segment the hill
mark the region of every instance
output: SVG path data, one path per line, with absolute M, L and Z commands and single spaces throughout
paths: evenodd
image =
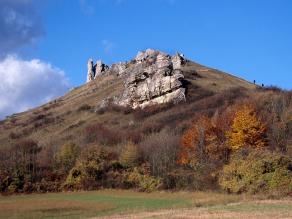
M 156 189 L 190 189 L 194 190 L 219 189 L 237 193 L 248 192 L 269 192 L 282 195 L 291 194 L 292 179 L 292 92 L 273 87 L 263 88 L 227 73 L 201 65 L 187 59 L 181 54 L 170 55 L 154 50 L 149 49 L 138 53 L 134 59 L 127 62 L 114 64 L 110 67 L 99 61 L 95 65 L 90 59 L 88 63 L 87 83 L 72 90 L 63 96 L 46 104 L 22 113 L 13 115 L 0 122 L 0 192 L 45 192 L 52 191 L 109 188 L 133 188 L 143 191 L 152 191 Z
M 75 140 L 81 135 L 83 129 L 89 124 L 97 122 L 119 129 L 126 126 L 131 121 L 137 120 L 130 114 L 126 114 L 115 112 L 107 112 L 101 115 L 94 112 L 99 102 L 107 98 L 112 98 L 119 95 L 123 92 L 125 77 L 118 77 L 114 74 L 99 75 L 96 79 L 79 87 L 75 88 L 63 96 L 44 105 L 23 113 L 15 114 L 2 121 L 0 127 L 1 132 L 0 137 L 0 145 L 12 144 L 23 138 L 30 138 L 37 139 L 41 145 L 59 145 L 67 139 Z M 213 96 L 234 89 L 234 94 L 240 89 L 246 91 L 253 91 L 257 86 L 244 80 L 221 71 L 204 66 L 188 60 L 181 68 L 187 88 L 186 99 L 186 105 L 190 108 L 192 104 L 203 98 Z M 134 121 L 138 124 L 142 121 Z M 164 111 L 169 111 L 166 107 Z M 145 119 L 150 121 L 150 117 Z

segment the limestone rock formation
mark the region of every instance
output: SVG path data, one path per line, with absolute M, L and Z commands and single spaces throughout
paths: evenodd
M 120 62 L 116 64 L 114 64 L 110 67 L 110 71 L 112 71 L 115 75 L 120 76 L 122 76 L 125 72 L 127 65 L 126 63 Z
M 87 65 L 88 70 L 87 73 L 87 82 L 89 82 L 93 80 L 95 75 L 94 65 L 93 64 L 93 60 L 91 59 L 89 59 Z
M 88 76 L 91 80 L 96 78 L 101 75 L 114 75 L 123 78 L 124 82 L 124 90 L 122 94 L 113 98 L 112 103 L 123 106 L 135 108 L 139 107 L 143 108 L 150 105 L 173 102 L 177 103 L 181 101 L 185 101 L 185 89 L 182 82 L 184 78 L 181 68 L 185 61 L 183 55 L 177 53 L 173 57 L 167 54 L 153 49 L 148 49 L 145 51 L 139 52 L 134 59 L 128 63 L 121 63 L 114 64 L 109 68 L 99 60 L 93 67 L 92 61 L 89 61 L 88 66 Z M 110 104 L 110 100 L 106 100 L 99 103 L 98 110 L 101 106 L 103 109 L 105 105 Z
M 184 77 L 180 68 L 183 62 L 182 61 L 178 62 L 178 58 L 174 58 L 164 53 L 149 49 L 144 52 L 139 52 L 135 59 L 136 63 L 128 69 L 129 73 L 125 82 L 125 89 L 117 104 L 124 106 L 129 106 L 133 108 L 139 107 L 143 108 L 150 105 L 172 102 L 176 103 L 185 100 L 185 89 L 182 82 Z M 176 69 L 173 68 L 173 60 L 175 61 Z
M 96 77 L 104 74 L 109 67 L 106 65 L 100 60 L 99 59 L 96 63 L 95 68 L 95 74 L 94 78 L 96 78 Z
M 173 69 L 180 69 L 182 65 L 183 65 L 185 61 L 184 59 L 184 55 L 182 54 L 176 53 L 176 55 L 172 56 L 171 60 L 173 64 Z
M 95 65 L 93 65 L 93 61 L 94 60 L 90 59 L 88 61 L 87 68 L 88 66 L 87 77 L 87 82 L 89 82 L 93 80 L 97 77 L 104 74 L 109 67 L 106 65 L 100 60 L 97 61 Z

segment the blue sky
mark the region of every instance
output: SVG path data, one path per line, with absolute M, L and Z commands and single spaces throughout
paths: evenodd
M 255 80 L 260 83 L 276 85 L 288 89 L 292 89 L 292 1 L 286 0 L 186 0 L 92 0 L 49 0 L 42 8 L 42 16 L 45 34 L 30 55 L 48 61 L 65 70 L 73 85 L 80 85 L 85 81 L 86 64 L 87 58 L 101 59 L 108 63 L 131 59 L 136 55 L 137 51 L 149 48 L 155 48 L 171 53 L 181 51 L 188 58 L 203 64 L 229 72 L 249 80 Z
M 184 53 L 187 58 L 202 64 L 219 69 L 251 81 L 256 80 L 258 84 L 273 85 L 292 90 L 292 1 L 286 0 L 112 0 L 0 0 L 0 78 L 1 82 L 0 91 L 0 119 L 5 115 L 21 111 L 45 102 L 52 98 L 64 94 L 70 87 L 82 85 L 86 79 L 86 63 L 89 58 L 101 59 L 108 64 L 132 59 L 138 51 L 153 48 L 172 54 L 178 51 Z M 39 93 L 38 98 L 32 97 L 30 93 Z M 21 103 L 18 107 L 13 103 Z

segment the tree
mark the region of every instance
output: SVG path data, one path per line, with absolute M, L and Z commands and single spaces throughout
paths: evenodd
M 219 185 L 225 190 L 236 193 L 248 192 L 252 193 L 263 192 L 279 192 L 284 195 L 288 194 L 292 192 L 292 177 L 291 164 L 292 160 L 291 157 L 278 153 L 273 153 L 269 151 L 264 151 L 253 150 L 247 155 L 239 152 L 237 153 L 235 152 L 232 156 L 229 164 L 225 165 L 219 179 Z
M 263 148 L 267 145 L 266 130 L 266 126 L 257 118 L 255 108 L 251 105 L 243 105 L 236 111 L 231 128 L 230 132 L 227 132 L 227 136 L 231 149 L 235 151 L 242 148 L 249 148 L 247 147 L 256 148 Z
M 198 164 L 203 164 L 211 163 L 218 163 L 225 162 L 228 157 L 228 149 L 225 143 L 224 131 L 219 125 L 218 118 L 214 123 L 210 118 L 203 116 L 193 123 L 189 129 L 185 132 L 182 138 L 181 144 L 181 148 L 178 162 L 181 164 L 186 165 L 194 166 Z
M 150 164 L 151 173 L 156 177 L 163 177 L 168 174 L 172 170 L 173 170 L 176 165 L 177 157 L 180 144 L 180 135 L 173 131 L 169 129 L 164 129 L 159 132 L 152 133 L 144 137 L 143 141 L 139 145 L 139 149 L 140 149 L 143 160 Z
M 137 146 L 131 142 L 128 142 L 125 146 L 123 151 L 122 152 L 120 159 L 121 163 L 122 164 L 127 167 L 134 167 L 138 162 L 138 157 L 139 155 Z
M 75 162 L 77 158 L 79 155 L 80 149 L 76 144 L 72 143 L 64 143 L 66 144 L 62 145 L 56 156 L 57 162 L 64 170 L 67 174 L 69 172 L 71 168 L 75 165 Z
M 35 181 L 37 175 L 38 163 L 38 154 L 41 150 L 42 148 L 37 145 L 39 144 L 35 141 L 30 139 L 27 139 L 20 141 L 14 145 L 11 150 L 11 158 L 13 159 L 14 163 L 14 170 L 12 171 L 18 171 L 29 177 L 31 181 Z

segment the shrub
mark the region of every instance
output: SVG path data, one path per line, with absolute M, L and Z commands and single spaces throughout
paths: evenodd
M 110 152 L 106 150 L 96 146 L 92 146 L 85 149 L 82 153 L 79 159 L 74 167 L 70 171 L 63 186 L 64 190 L 82 190 L 80 189 L 88 190 L 97 189 L 106 185 L 108 185 L 107 180 L 107 173 L 113 171 L 118 171 L 122 167 L 113 161 L 114 155 Z
M 10 131 L 9 138 L 14 139 L 19 139 L 21 136 L 19 133 L 11 132 Z
M 77 110 L 79 112 L 84 111 L 88 111 L 92 109 L 92 107 L 91 106 L 87 104 L 84 104 L 80 106 Z
M 138 108 L 133 111 L 134 117 L 136 120 L 140 120 L 153 115 L 166 110 L 167 109 L 168 109 L 175 105 L 172 103 L 165 103 L 163 104 L 159 104 L 146 107 L 142 109 L 143 108 Z
M 121 142 L 122 136 L 120 132 L 110 129 L 99 123 L 95 123 L 95 124 L 90 125 L 85 128 L 85 139 L 86 143 L 97 143 L 103 145 L 113 145 L 118 143 Z
M 173 189 L 178 190 L 182 189 L 189 190 L 198 190 L 202 191 L 203 190 L 212 189 L 216 188 L 216 178 L 212 177 L 209 173 L 210 172 L 208 166 L 201 166 L 201 168 L 197 168 L 194 172 L 194 169 L 190 169 L 182 168 L 178 169 L 168 172 L 166 176 L 164 176 L 163 181 L 163 185 L 165 189 Z
M 157 190 L 161 185 L 161 180 L 157 178 L 152 177 L 149 172 L 149 167 L 148 169 L 147 165 L 144 165 L 140 167 L 135 167 L 129 171 L 124 174 L 124 182 L 128 187 L 137 189 L 140 191 L 147 192 L 151 192 Z
M 286 156 L 279 154 L 268 152 L 254 150 L 247 155 L 242 154 L 242 151 L 235 154 L 232 158 L 230 163 L 224 167 L 223 172 L 219 180 L 219 183 L 222 188 L 227 191 L 237 193 L 247 192 L 251 193 L 266 192 L 280 192 L 284 194 L 288 194 L 292 192 L 292 161 L 291 157 Z
M 179 149 L 179 144 L 180 136 L 172 131 L 165 129 L 158 133 L 153 133 L 147 136 L 145 136 L 143 141 L 139 144 L 142 155 L 144 160 L 150 164 L 151 173 L 157 177 L 162 177 L 167 174 L 167 172 L 174 168 L 176 165 L 177 154 Z

